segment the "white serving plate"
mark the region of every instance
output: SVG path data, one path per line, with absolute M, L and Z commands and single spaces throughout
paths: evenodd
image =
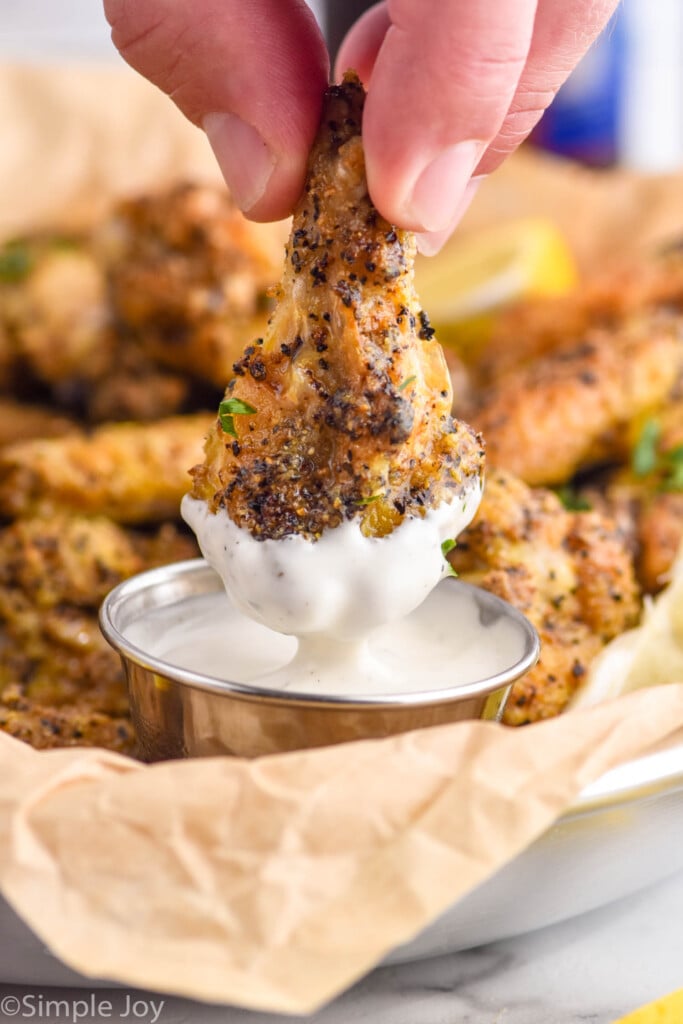
M 470 948 L 534 930 L 580 914 L 623 897 L 683 869 L 683 744 L 631 761 L 611 771 L 587 788 L 557 823 L 514 860 L 461 900 L 409 943 L 392 951 L 386 962 L 401 963 Z M 93 986 L 93 982 L 63 965 L 0 898 L 0 982 L 41 986 Z

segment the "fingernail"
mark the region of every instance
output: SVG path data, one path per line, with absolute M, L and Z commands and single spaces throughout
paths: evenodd
M 464 216 L 486 175 L 481 175 L 470 180 L 466 186 L 460 203 L 457 208 L 452 220 L 448 227 L 444 231 L 416 233 L 417 250 L 424 255 L 429 256 L 436 255 L 441 249 Z
M 222 112 L 205 115 L 203 127 L 226 182 L 236 203 L 243 212 L 249 212 L 264 194 L 276 164 L 276 158 L 256 129 L 235 114 Z
M 470 140 L 459 143 L 444 150 L 422 170 L 405 205 L 405 221 L 416 225 L 417 229 L 426 232 L 444 231 L 451 224 L 462 201 L 463 194 L 481 156 L 482 144 L 476 141 Z

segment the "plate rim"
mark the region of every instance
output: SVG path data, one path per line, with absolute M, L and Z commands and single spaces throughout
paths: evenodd
M 574 802 L 558 819 L 557 824 L 577 818 L 599 813 L 663 796 L 683 789 L 683 739 L 625 762 L 606 772 L 582 791 Z M 631 777 L 634 772 L 641 775 L 634 781 Z

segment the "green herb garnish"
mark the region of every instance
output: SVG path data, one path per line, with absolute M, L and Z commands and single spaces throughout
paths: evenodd
M 446 577 L 457 577 L 458 575 L 448 559 L 448 555 L 456 546 L 458 542 L 454 539 L 445 539 L 441 545 L 441 550 L 447 565 L 447 570 Z
M 357 504 L 360 506 L 366 506 L 378 500 L 383 497 L 383 493 L 377 493 L 366 498 L 358 499 Z
M 662 433 L 661 426 L 656 420 L 648 420 L 644 425 L 633 452 L 631 465 L 635 476 L 642 478 L 654 474 L 658 477 L 658 489 L 662 491 L 683 492 L 683 443 L 668 450 L 660 450 L 659 445 Z
M 560 500 L 564 508 L 569 511 L 591 511 L 593 506 L 590 501 L 583 495 L 570 485 L 564 485 L 555 489 L 556 494 Z
M 398 391 L 403 391 L 412 383 L 416 380 L 416 375 L 412 375 L 404 380 L 398 387 Z
M 638 477 L 644 477 L 654 471 L 658 464 L 660 457 L 658 451 L 658 445 L 661 435 L 661 426 L 658 421 L 651 419 L 645 422 L 638 440 L 633 450 L 631 463 L 634 474 Z
M 231 398 L 222 401 L 219 406 L 219 418 L 221 426 L 224 432 L 234 437 L 238 437 L 233 418 L 235 415 L 248 415 L 256 413 L 256 409 L 248 403 L 238 398 Z
M 24 279 L 33 268 L 34 260 L 32 255 L 26 246 L 18 242 L 9 242 L 0 252 L 0 283 L 15 283 Z

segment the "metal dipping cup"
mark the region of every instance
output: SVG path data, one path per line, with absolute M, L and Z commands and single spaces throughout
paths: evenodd
M 484 643 L 486 628 L 504 615 L 519 635 L 521 655 L 511 664 L 502 664 L 494 675 L 480 680 L 430 691 L 350 697 L 275 691 L 218 679 L 168 663 L 132 643 L 126 636 L 132 624 L 157 608 L 176 606 L 202 595 L 225 595 L 220 578 L 202 558 L 173 564 L 139 574 L 121 583 L 106 597 L 100 612 L 100 625 L 107 640 L 121 657 L 128 680 L 132 718 L 137 732 L 140 756 L 147 762 L 186 757 L 229 755 L 251 757 L 369 738 L 377 738 L 461 720 L 500 719 L 511 683 L 535 664 L 539 654 L 539 639 L 533 627 L 519 611 L 494 595 L 457 579 L 444 579 L 438 586 L 465 589 L 477 605 Z

